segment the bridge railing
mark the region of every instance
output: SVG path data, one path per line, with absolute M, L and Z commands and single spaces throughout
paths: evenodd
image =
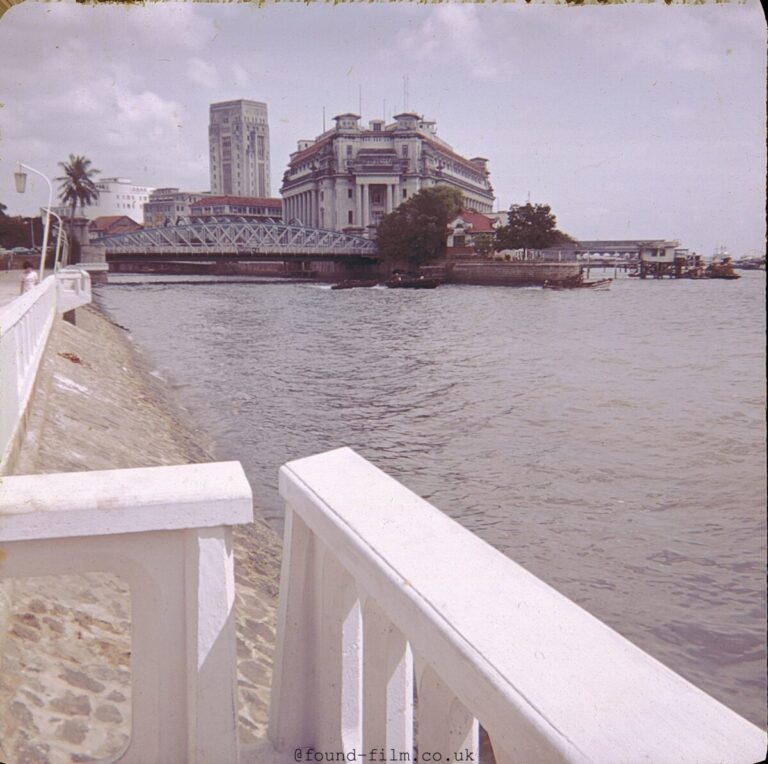
M 56 314 L 57 288 L 55 276 L 49 276 L 31 290 L 19 296 L 0 308 L 0 474 L 9 459 L 27 407 L 42 356 Z
M 285 464 L 280 473 L 280 490 L 287 503 L 279 618 L 269 736 L 277 751 L 297 752 L 311 762 L 310 753 L 393 751 L 394 760 L 413 760 L 415 745 L 420 753 L 440 754 L 443 761 L 477 759 L 478 722 L 487 730 L 498 764 L 517 762 L 744 762 L 761 761 L 767 739 L 764 733 L 638 648 L 350 450 L 342 449 Z
M 310 228 L 296 225 L 259 222 L 246 223 L 211 221 L 184 225 L 153 228 L 104 238 L 99 242 L 104 245 L 108 254 L 154 253 L 159 254 L 243 254 L 332 255 L 336 254 L 353 255 L 374 255 L 376 251 L 375 243 L 371 240 L 337 231 Z
M 170 764 L 238 763 L 234 581 L 231 526 L 252 521 L 251 491 L 240 464 L 232 462 L 94 472 L 5 477 L 0 494 L 0 579 L 100 572 L 118 574 L 128 585 L 131 597 L 131 665 L 132 729 L 128 747 L 119 758 L 120 763 L 159 762 Z
M 89 273 L 85 270 L 75 267 L 67 267 L 56 273 L 57 289 L 57 309 L 59 313 L 68 312 L 91 302 L 92 298 L 91 291 L 91 281 Z

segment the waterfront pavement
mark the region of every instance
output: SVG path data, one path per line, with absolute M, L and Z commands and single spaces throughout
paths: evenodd
M 130 736 L 130 605 L 127 590 L 117 577 L 96 573 L 85 576 L 64 576 L 16 581 L 11 592 L 10 638 L 0 642 L 0 761 L 30 764 L 92 761 L 120 753 Z M 22 474 L 120 468 L 211 461 L 211 447 L 204 435 L 189 428 L 189 416 L 170 399 L 163 383 L 152 375 L 123 332 L 91 305 L 77 310 L 77 326 L 56 320 L 31 404 L 29 428 L 13 473 Z M 279 576 L 280 540 L 263 522 L 259 520 L 235 530 L 236 600 L 240 738 L 245 745 L 262 742 L 266 731 Z
M 10 271 L 0 271 L 0 307 L 11 301 L 19 294 L 20 286 L 20 282 L 23 271 L 19 270 L 12 270 Z

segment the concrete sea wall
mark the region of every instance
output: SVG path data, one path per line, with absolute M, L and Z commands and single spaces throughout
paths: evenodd
M 300 262 L 164 262 L 110 262 L 111 272 L 216 275 L 242 275 L 287 278 L 304 278 L 327 282 L 333 282 L 348 279 L 388 279 L 395 269 L 410 270 L 409 263 L 357 261 L 344 262 L 318 261 Z M 475 259 L 474 261 L 440 263 L 422 266 L 420 270 L 424 275 L 441 278 L 450 283 L 476 285 L 522 286 L 527 285 L 542 285 L 545 281 L 556 283 L 578 277 L 581 266 L 576 262 L 500 262 Z
M 467 262 L 455 262 L 448 269 L 447 278 L 451 283 L 466 284 L 511 286 L 530 285 L 542 285 L 546 280 L 550 283 L 557 283 L 579 276 L 580 266 L 577 262 L 494 262 L 482 261 L 477 263 Z
M 0 623 L 0 761 L 19 764 L 91 761 L 120 753 L 130 736 L 131 702 L 130 671 L 130 594 L 115 576 L 95 572 L 86 576 L 67 576 L 18 580 L 0 590 L 7 622 L 4 631 Z M 123 330 L 93 307 L 77 309 L 77 326 L 56 320 L 31 402 L 27 431 L 12 473 L 25 474 L 123 468 L 214 460 L 210 440 L 189 426 L 191 416 L 176 405 L 163 381 L 154 376 Z M 279 573 L 280 539 L 259 519 L 235 530 L 236 602 L 240 738 L 246 744 L 260 741 L 266 730 Z

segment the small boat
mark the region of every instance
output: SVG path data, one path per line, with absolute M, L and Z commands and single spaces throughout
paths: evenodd
M 369 288 L 375 286 L 379 283 L 377 280 L 362 280 L 348 279 L 350 280 L 345 280 L 331 286 L 331 290 L 337 290 L 357 288 Z
M 600 290 L 607 290 L 610 286 L 612 279 L 608 278 L 595 281 L 584 281 L 580 279 L 570 279 L 559 282 L 552 283 L 545 281 L 543 285 L 544 289 L 561 290 L 583 288 L 590 288 Z
M 613 280 L 609 278 L 590 282 L 584 282 L 578 286 L 582 288 L 591 288 L 601 290 L 605 290 L 609 288 L 612 281 Z
M 417 276 L 397 275 L 384 283 L 389 288 L 418 289 L 433 289 L 439 286 L 441 281 L 435 278 L 427 278 L 423 276 Z

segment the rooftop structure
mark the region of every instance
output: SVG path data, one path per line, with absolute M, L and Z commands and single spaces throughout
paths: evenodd
M 142 229 L 142 226 L 130 217 L 123 215 L 117 215 L 113 216 L 101 216 L 91 221 L 88 227 L 88 231 L 91 237 L 97 239 L 109 235 L 114 235 L 131 232 Z

